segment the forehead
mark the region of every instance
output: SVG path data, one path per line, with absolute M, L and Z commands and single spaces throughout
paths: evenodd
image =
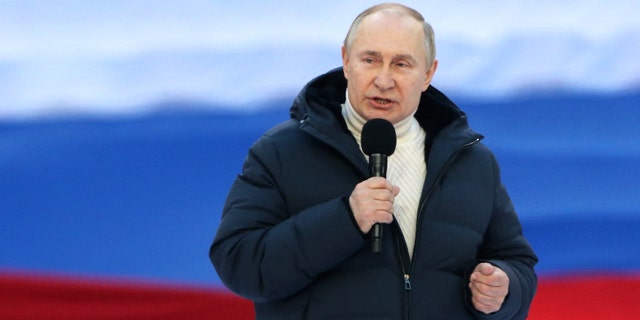
M 367 50 L 382 52 L 394 51 L 394 54 L 405 54 L 426 56 L 424 45 L 424 31 L 422 23 L 412 17 L 400 12 L 394 11 L 382 11 L 371 14 L 363 19 L 355 35 L 353 46 L 356 51 Z

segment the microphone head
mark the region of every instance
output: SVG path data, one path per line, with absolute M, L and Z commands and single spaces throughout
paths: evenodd
M 396 145 L 396 133 L 394 127 L 389 121 L 379 118 L 373 119 L 366 122 L 363 127 L 361 137 L 361 144 L 363 151 L 366 155 L 378 154 L 391 155 L 395 151 Z

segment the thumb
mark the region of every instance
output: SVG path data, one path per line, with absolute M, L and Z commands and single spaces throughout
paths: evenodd
M 398 195 L 400 192 L 400 188 L 398 186 L 394 185 L 393 188 L 393 193 L 394 197 Z
M 490 275 L 494 273 L 496 267 L 489 263 L 484 262 L 479 264 L 477 269 L 481 274 L 486 275 Z

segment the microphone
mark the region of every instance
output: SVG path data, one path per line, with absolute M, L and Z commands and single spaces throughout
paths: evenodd
M 377 118 L 366 122 L 363 127 L 361 137 L 361 145 L 364 153 L 369 156 L 369 165 L 370 177 L 382 177 L 386 178 L 387 166 L 387 157 L 395 152 L 396 144 L 396 133 L 392 124 L 388 120 Z M 383 229 L 381 223 L 377 223 L 373 225 L 371 232 L 372 242 L 372 252 L 380 252 L 382 248 Z

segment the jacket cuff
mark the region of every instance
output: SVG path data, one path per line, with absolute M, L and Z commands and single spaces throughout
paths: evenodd
M 354 215 L 350 206 L 349 201 L 347 196 L 346 196 L 342 198 L 344 204 L 346 208 L 346 211 L 349 216 L 352 223 L 357 232 L 361 235 L 363 239 L 367 240 L 368 238 L 368 234 L 361 231 L 355 219 Z

